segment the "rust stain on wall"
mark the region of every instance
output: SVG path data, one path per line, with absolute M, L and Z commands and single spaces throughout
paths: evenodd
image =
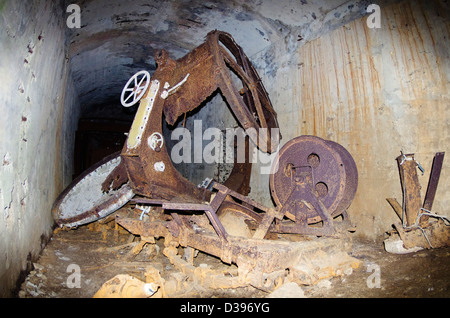
M 387 7 L 381 7 L 381 29 L 369 29 L 365 18 L 357 20 L 304 45 L 298 51 L 298 65 L 296 77 L 297 86 L 292 99 L 296 101 L 301 109 L 297 124 L 301 134 L 310 134 L 334 140 L 345 146 L 355 158 L 361 175 L 360 196 L 355 199 L 352 209 L 361 216 L 360 223 L 370 227 L 369 232 L 382 233 L 386 222 L 390 222 L 388 213 L 380 205 L 386 195 L 401 193 L 393 159 L 403 150 L 416 153 L 423 162 L 431 161 L 432 155 L 438 151 L 445 151 L 450 142 L 449 125 L 450 111 L 449 106 L 449 48 L 450 24 L 439 2 L 406 1 Z M 441 212 L 447 213 L 444 209 L 449 203 L 449 190 L 440 189 Z M 449 183 L 448 173 L 443 171 L 443 184 Z

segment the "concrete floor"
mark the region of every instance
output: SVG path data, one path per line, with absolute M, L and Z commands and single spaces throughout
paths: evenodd
M 263 298 L 268 297 L 325 298 L 407 298 L 450 297 L 450 249 L 442 248 L 401 255 L 388 253 L 384 250 L 382 242 L 364 241 L 354 238 L 351 255 L 361 261 L 360 267 L 339 277 L 320 280 L 317 284 L 311 286 L 285 285 L 272 294 L 250 287 L 222 290 L 210 290 L 194 284 L 190 289 L 179 293 L 176 297 L 203 298 Z M 129 258 L 130 248 L 123 247 L 131 242 L 132 235 L 123 230 L 118 230 L 112 226 L 99 226 L 95 224 L 67 231 L 57 230 L 32 270 L 26 278 L 18 294 L 20 298 L 91 298 L 104 283 L 118 274 L 128 274 L 144 280 L 143 275 L 146 267 L 151 265 L 161 270 L 161 274 L 170 275 L 177 271 L 166 257 L 162 255 L 163 242 L 159 239 L 154 246 L 148 246 L 137 256 Z M 195 259 L 196 264 L 207 264 L 216 269 L 230 267 L 216 258 L 200 252 Z M 73 276 L 77 271 L 82 275 L 78 286 Z

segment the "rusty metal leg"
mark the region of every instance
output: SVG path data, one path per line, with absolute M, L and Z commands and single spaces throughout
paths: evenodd
M 435 154 L 433 161 L 433 162 L 427 189 L 423 205 L 423 208 L 427 210 L 431 210 L 438 184 L 442 167 L 445 152 L 439 152 Z
M 260 224 L 257 228 L 253 236 L 254 239 L 264 239 L 275 217 L 275 213 L 276 213 L 275 209 L 269 209 L 262 219 L 261 223 Z
M 414 159 L 414 154 L 402 155 L 397 158 L 403 192 L 403 207 L 394 198 L 388 198 L 387 200 L 403 222 L 394 225 L 395 228 L 406 249 L 427 248 L 433 248 L 450 245 L 450 228 L 446 222 L 448 218 L 444 216 L 435 214 L 429 211 L 432 207 L 442 167 L 444 153 L 440 152 L 435 155 L 425 198 L 422 206 L 420 198 L 420 186 L 418 181 L 416 167 L 418 164 Z M 419 164 L 419 169 L 423 170 Z
M 223 240 L 227 241 L 227 237 L 228 235 L 226 231 L 217 216 L 213 207 L 207 204 L 185 203 L 180 203 L 164 202 L 162 205 L 163 208 L 169 210 L 174 210 L 197 211 L 204 211 L 216 232 Z
M 417 164 L 414 158 L 414 154 L 408 154 L 406 155 L 402 155 L 396 158 L 398 163 L 402 186 L 404 199 L 404 207 L 405 215 L 403 215 L 402 222 L 407 226 L 411 226 L 415 224 L 417 217 L 422 206 L 420 194 L 420 190 L 421 188 L 418 179 L 416 168 Z
M 320 216 L 323 223 L 321 227 L 312 226 L 308 224 L 306 220 L 302 220 L 296 219 L 295 222 L 283 223 L 279 223 L 271 226 L 270 230 L 279 233 L 286 233 L 306 235 L 329 236 L 333 236 L 336 232 L 333 222 L 333 218 L 322 202 L 314 194 L 311 189 L 303 188 L 300 187 L 292 191 L 291 195 L 295 197 L 299 196 L 299 192 L 301 192 L 300 196 L 302 197 L 304 202 L 312 207 L 317 213 Z M 281 209 L 282 214 L 287 213 L 286 206 Z

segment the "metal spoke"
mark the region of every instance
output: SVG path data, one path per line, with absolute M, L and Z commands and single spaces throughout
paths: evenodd
M 131 96 L 135 95 L 135 92 L 133 92 L 124 100 L 126 104 L 127 100 L 128 101 Z M 134 99 L 133 100 L 134 102 Z

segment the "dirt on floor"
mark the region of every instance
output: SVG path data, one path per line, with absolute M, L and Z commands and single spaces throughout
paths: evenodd
M 158 269 L 162 277 L 176 276 L 178 271 L 163 254 L 164 240 L 160 239 L 153 244 L 146 244 L 138 254 L 132 252 L 140 240 L 112 222 L 108 225 L 95 223 L 72 230 L 57 230 L 44 250 L 39 260 L 33 264 L 33 269 L 22 284 L 18 296 L 22 298 L 92 298 L 103 284 L 119 274 L 127 274 L 145 282 L 144 272 L 151 266 Z M 243 287 L 232 289 L 209 289 L 199 284 L 193 284 L 173 296 L 175 297 L 212 298 L 231 298 L 302 297 L 312 298 L 327 297 L 363 298 L 394 297 L 450 297 L 450 248 L 443 248 L 424 250 L 407 254 L 391 254 L 385 251 L 382 242 L 364 241 L 353 238 L 351 256 L 361 261 L 360 266 L 336 277 L 323 279 L 310 286 L 287 283 L 273 292 L 264 291 L 251 287 Z M 199 252 L 194 259 L 194 266 L 209 266 L 215 269 L 225 269 L 235 267 L 222 263 L 218 258 Z

